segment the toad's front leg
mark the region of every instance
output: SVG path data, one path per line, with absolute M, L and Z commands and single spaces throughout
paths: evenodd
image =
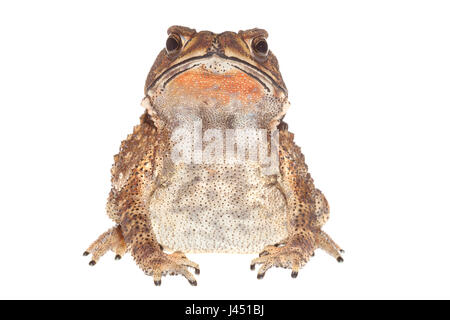
M 306 264 L 317 248 L 321 248 L 334 257 L 339 262 L 343 262 L 342 255 L 343 251 L 321 228 L 329 216 L 329 209 L 327 201 L 320 191 L 314 187 L 313 180 L 307 171 L 307 167 L 300 149 L 293 143 L 293 135 L 284 129 L 280 134 L 280 146 L 279 150 L 280 164 L 280 187 L 286 198 L 288 238 L 279 245 L 273 245 L 265 247 L 259 257 L 250 262 L 253 270 L 256 264 L 261 264 L 258 274 L 259 279 L 263 278 L 266 271 L 272 266 L 292 269 L 292 277 L 297 277 L 299 269 Z
M 144 116 L 141 123 L 122 145 L 120 154 L 115 157 L 116 162 L 113 168 L 113 187 L 111 191 L 107 206 L 109 214 L 118 225 L 110 232 L 104 233 L 84 254 L 92 253 L 93 257 L 90 265 L 94 265 L 100 256 L 110 249 L 114 250 L 119 257 L 129 250 L 137 265 L 148 275 L 153 276 L 155 285 L 161 285 L 161 276 L 169 274 L 173 275 L 180 274 L 187 278 L 191 285 L 196 285 L 197 283 L 193 275 L 189 272 L 188 267 L 192 268 L 199 274 L 199 266 L 186 258 L 182 252 L 175 252 L 171 254 L 165 253 L 156 238 L 151 222 L 148 202 L 158 185 L 157 180 L 157 173 L 161 166 L 157 152 L 157 147 L 161 142 L 157 140 L 154 128 L 146 121 Z
M 143 158 L 141 162 L 133 170 L 126 184 L 119 191 L 113 192 L 113 201 L 116 207 L 118 217 L 125 241 L 130 250 L 133 257 L 138 266 L 148 275 L 153 276 L 155 285 L 161 285 L 161 276 L 169 274 L 172 275 L 180 274 L 187 278 L 191 285 L 196 285 L 197 283 L 193 275 L 189 272 L 187 267 L 193 267 L 198 275 L 199 273 L 199 266 L 195 263 L 187 259 L 183 253 L 177 252 L 170 254 L 165 253 L 160 245 L 157 241 L 150 218 L 150 213 L 148 209 L 148 201 L 157 186 L 156 180 L 158 165 L 155 160 L 155 153 L 151 150 Z
M 183 275 L 188 280 L 191 285 L 196 286 L 197 282 L 194 276 L 189 272 L 188 267 L 194 268 L 196 274 L 200 273 L 199 265 L 189 260 L 182 252 L 178 251 L 171 254 L 165 253 L 160 245 L 157 241 L 154 233 L 152 229 L 148 213 L 144 206 L 140 204 L 134 204 L 124 216 L 121 222 L 122 229 L 124 234 L 125 241 L 131 249 L 131 253 L 137 265 L 148 275 L 153 276 L 155 285 L 161 285 L 161 276 L 168 275 Z

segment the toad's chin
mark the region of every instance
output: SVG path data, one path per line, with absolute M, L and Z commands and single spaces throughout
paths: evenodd
M 257 70 L 239 61 L 233 61 L 215 56 L 207 59 L 193 60 L 168 70 L 149 88 L 148 95 L 143 102 L 144 107 L 154 116 L 166 124 L 176 126 L 183 122 L 199 118 L 203 119 L 207 127 L 228 127 L 232 128 L 241 124 L 249 125 L 248 119 L 252 120 L 253 126 L 265 128 L 276 125 L 286 111 L 288 103 L 284 92 L 274 85 L 272 80 Z

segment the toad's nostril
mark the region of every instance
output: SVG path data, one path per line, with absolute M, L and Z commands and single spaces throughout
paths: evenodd
M 215 36 L 212 40 L 211 44 L 210 51 L 215 52 L 219 52 L 220 50 L 220 44 L 217 36 Z

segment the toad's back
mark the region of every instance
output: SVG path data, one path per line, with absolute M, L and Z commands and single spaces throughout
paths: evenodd
M 251 164 L 227 165 L 177 165 L 172 174 L 163 187 L 157 189 L 153 194 L 149 202 L 152 225 L 159 243 L 168 248 L 188 252 L 200 252 L 253 253 L 258 252 L 266 245 L 276 243 L 287 237 L 285 200 L 282 194 L 276 186 L 275 179 L 261 175 L 259 167 Z

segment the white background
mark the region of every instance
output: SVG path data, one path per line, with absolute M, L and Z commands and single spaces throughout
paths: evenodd
M 0 298 L 82 298 L 209 299 L 416 298 L 450 298 L 449 197 L 450 7 L 447 1 L 226 1 L 39 1 L 2 1 L 0 7 L 0 131 L 1 143 Z M 110 184 L 110 168 L 120 143 L 138 122 L 145 78 L 157 54 L 164 47 L 167 27 L 174 24 L 218 32 L 259 27 L 269 30 L 269 45 L 278 58 L 292 105 L 286 119 L 304 153 L 316 186 L 324 191 L 331 206 L 331 218 L 324 229 L 347 251 L 342 265 L 319 251 L 294 281 L 287 270 L 271 268 L 261 282 L 249 269 L 250 255 L 187 255 L 201 265 L 202 274 L 198 278 L 199 287 L 191 287 L 183 277 L 164 277 L 162 287 L 155 287 L 151 278 L 144 275 L 128 255 L 118 263 L 110 252 L 93 269 L 81 254 L 96 237 L 112 225 L 104 211 Z

